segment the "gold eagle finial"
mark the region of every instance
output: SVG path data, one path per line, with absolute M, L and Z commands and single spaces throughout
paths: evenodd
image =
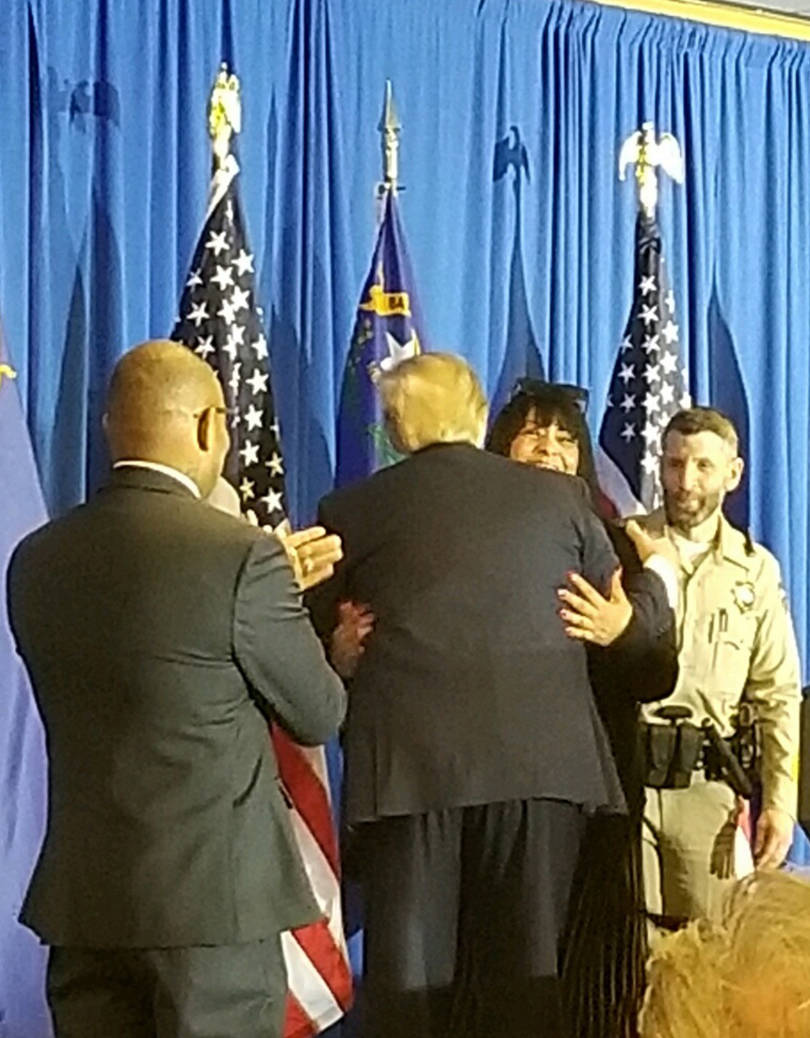
M 241 132 L 241 112 L 240 85 L 238 77 L 228 71 L 227 63 L 222 63 L 210 96 L 208 123 L 211 140 L 218 167 L 223 167 L 230 152 L 230 142 L 232 134 Z

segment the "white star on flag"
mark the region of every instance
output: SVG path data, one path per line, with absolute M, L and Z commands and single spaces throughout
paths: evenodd
M 642 294 L 645 295 L 655 292 L 656 288 L 656 283 L 654 275 L 642 276 L 639 288 Z
M 227 298 L 223 298 L 220 309 L 217 313 L 217 316 L 222 317 L 227 325 L 232 325 L 235 319 L 233 307 L 231 302 Z
M 194 289 L 193 288 L 203 284 L 203 280 L 198 269 L 191 272 L 186 282 L 186 287 Z
M 642 347 L 648 355 L 653 352 L 657 352 L 659 350 L 658 333 L 646 335 L 643 341 Z
M 209 315 L 204 299 L 201 303 L 193 304 L 188 316 L 188 320 L 193 321 L 197 329 L 203 321 L 209 319 Z
M 242 457 L 245 467 L 258 463 L 259 459 L 259 445 L 253 443 L 249 440 L 245 440 L 244 444 L 238 453 Z
M 215 256 L 219 256 L 220 252 L 228 250 L 229 246 L 227 240 L 227 231 L 218 232 L 212 231 L 209 239 L 206 243 L 205 247 L 212 250 Z
M 241 380 L 241 362 L 234 363 L 229 381 L 229 386 L 235 395 L 238 393 Z
M 229 329 L 229 333 L 222 347 L 223 352 L 229 356 L 231 360 L 235 360 L 238 351 L 236 342 L 232 335 L 233 327 Z
M 659 369 L 657 365 L 648 365 L 644 371 L 644 378 L 648 385 L 649 385 L 660 380 Z
M 657 307 L 654 304 L 649 306 L 642 306 L 640 316 L 642 321 L 646 324 L 654 324 L 659 320 Z
M 266 504 L 268 512 L 272 512 L 280 509 L 282 502 L 281 496 L 277 491 L 272 488 L 269 488 L 266 495 L 259 499 L 261 501 Z
M 664 372 L 668 375 L 673 373 L 677 367 L 677 358 L 675 354 L 666 352 L 660 356 L 660 364 Z
M 662 333 L 666 341 L 667 345 L 671 345 L 678 340 L 678 326 L 671 320 L 662 328 Z
M 234 313 L 237 313 L 241 310 L 247 310 L 249 303 L 249 291 L 237 286 L 234 289 L 231 298 L 231 303 Z
M 281 476 L 283 473 L 283 462 L 281 456 L 275 452 L 269 460 L 265 462 L 266 466 L 270 469 L 271 476 Z
M 622 365 L 621 370 L 618 377 L 626 384 L 634 378 L 634 366 L 630 364 L 628 365 Z
M 655 473 L 658 467 L 658 459 L 653 455 L 647 452 L 642 459 L 642 466 L 646 474 L 651 475 Z
M 406 343 L 401 343 L 390 333 L 386 331 L 385 336 L 389 352 L 389 356 L 380 360 L 380 368 L 387 372 L 392 370 L 400 363 L 417 355 L 419 351 L 419 344 L 414 332 Z
M 666 405 L 671 403 L 674 399 L 674 390 L 671 383 L 664 381 L 659 389 L 662 404 Z
M 626 352 L 632 349 L 633 344 L 631 336 L 628 335 L 622 340 L 620 348 L 622 353 Z
M 198 344 L 195 348 L 194 352 L 204 359 L 206 359 L 208 355 L 215 352 L 212 335 L 200 336 L 197 340 Z
M 627 412 L 631 411 L 635 406 L 635 396 L 631 394 L 626 394 L 621 403 L 621 408 Z
M 234 259 L 233 264 L 236 268 L 239 276 L 243 276 L 247 272 L 254 272 L 253 261 L 253 255 L 241 249 L 239 253 Z
M 648 413 L 652 413 L 658 410 L 659 406 L 659 400 L 656 394 L 647 393 L 644 399 L 644 407 Z
M 254 489 L 255 485 L 254 481 L 250 480 L 246 477 L 244 477 L 238 489 L 241 494 L 244 502 L 254 497 Z
M 635 435 L 635 431 L 634 427 L 630 422 L 624 426 L 620 435 L 627 441 L 633 439 Z
M 245 383 L 250 387 L 254 396 L 262 392 L 267 392 L 267 387 L 269 374 L 260 372 L 258 368 L 254 368 L 251 378 L 245 379 Z M 274 435 L 278 438 L 278 432 L 274 430 L 271 425 L 271 431 L 274 431 Z
M 247 411 L 244 416 L 248 431 L 260 428 L 262 423 L 263 411 L 256 408 L 252 402 L 251 402 Z
M 226 267 L 221 265 L 217 265 L 215 274 L 211 276 L 211 281 L 217 283 L 222 292 L 227 287 L 234 285 L 233 276 L 230 267 Z
M 268 354 L 266 339 L 263 333 L 254 341 L 250 345 L 255 352 L 258 360 L 261 360 L 267 358 Z

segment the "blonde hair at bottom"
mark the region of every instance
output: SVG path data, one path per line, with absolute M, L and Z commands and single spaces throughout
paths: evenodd
M 786 872 L 762 872 L 736 885 L 719 922 L 697 921 L 659 941 L 649 962 L 649 983 L 640 1022 L 640 1038 L 810 1038 L 810 882 Z

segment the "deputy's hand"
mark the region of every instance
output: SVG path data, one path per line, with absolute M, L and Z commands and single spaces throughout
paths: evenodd
M 610 645 L 626 628 L 633 614 L 633 608 L 624 591 L 621 581 L 621 566 L 612 574 L 609 597 L 607 599 L 583 577 L 575 573 L 569 574 L 569 580 L 578 593 L 564 588 L 558 590 L 558 595 L 566 605 L 559 612 L 565 624 L 565 632 L 569 637 L 603 646 Z
M 757 821 L 754 848 L 754 859 L 758 869 L 770 869 L 779 867 L 784 860 L 792 842 L 794 825 L 793 820 L 787 812 L 777 808 L 766 808 L 761 813 Z
M 653 536 L 642 529 L 636 521 L 631 519 L 626 524 L 624 528 L 635 547 L 641 563 L 645 563 L 651 555 L 657 555 L 665 559 L 678 571 L 679 565 L 679 560 L 677 552 L 671 541 L 665 536 Z
M 338 610 L 339 621 L 331 636 L 329 653 L 332 664 L 343 679 L 352 677 L 365 650 L 364 641 L 373 628 L 375 619 L 374 615 L 368 607 L 347 601 L 339 603 Z
M 327 579 L 333 574 L 335 564 L 343 557 L 341 538 L 335 534 L 330 534 L 321 526 L 315 526 L 292 532 L 282 529 L 277 530 L 276 534 L 284 547 L 294 572 L 299 588 L 303 591 L 313 587 Z

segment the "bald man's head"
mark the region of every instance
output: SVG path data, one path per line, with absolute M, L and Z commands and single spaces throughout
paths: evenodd
M 204 496 L 211 490 L 220 472 L 229 444 L 222 388 L 213 370 L 189 349 L 174 342 L 158 340 L 144 343 L 132 349 L 119 360 L 112 375 L 105 418 L 105 428 L 113 461 L 128 459 L 149 460 L 172 466 L 193 478 Z

